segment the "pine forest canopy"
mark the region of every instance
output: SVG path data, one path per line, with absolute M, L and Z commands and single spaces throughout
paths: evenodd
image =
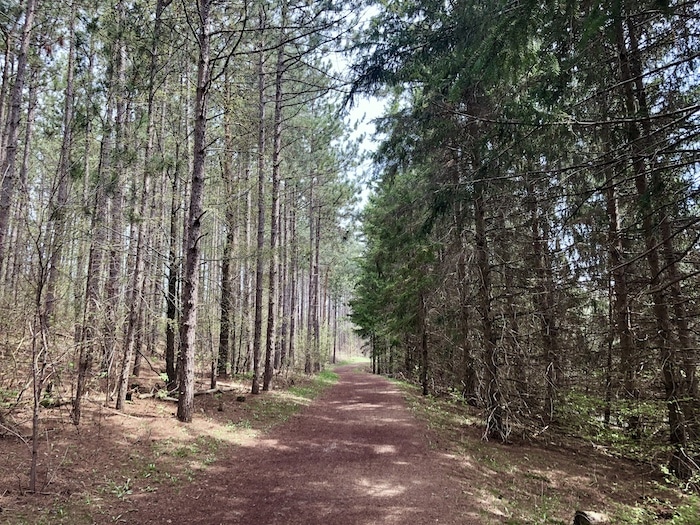
M 671 471 L 686 479 L 698 474 L 700 421 L 697 377 L 700 216 L 698 212 L 700 9 L 696 2 L 652 0 L 393 2 L 320 2 L 136 0 L 46 2 L 0 0 L 3 43 L 0 103 L 2 180 L 0 187 L 0 301 L 2 326 L 0 392 L 23 392 L 31 371 L 35 426 L 42 401 L 68 398 L 73 422 L 80 425 L 82 400 L 90 393 L 121 410 L 143 366 L 163 374 L 163 389 L 178 399 L 178 419 L 192 420 L 197 376 L 212 383 L 230 374 L 251 374 L 253 394 L 270 388 L 276 373 L 296 367 L 312 374 L 337 356 L 369 344 L 375 373 L 400 373 L 422 384 L 424 393 L 452 393 L 484 411 L 485 437 L 506 440 L 512 432 L 565 427 L 586 435 L 623 431 L 635 450 L 668 450 Z M 381 120 L 369 201 L 357 226 L 359 148 L 340 115 L 363 94 L 390 101 Z M 0 420 L 13 403 L 2 397 Z M 346 73 L 334 71 L 346 60 L 353 64 Z

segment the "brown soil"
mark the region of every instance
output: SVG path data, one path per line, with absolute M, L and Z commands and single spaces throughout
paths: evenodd
M 68 423 L 67 410 L 44 420 L 40 478 L 43 495 L 26 494 L 29 455 L 25 445 L 9 436 L 0 439 L 0 523 L 93 524 L 317 524 L 346 525 L 422 523 L 485 524 L 570 523 L 576 508 L 612 512 L 620 505 L 650 507 L 659 519 L 671 514 L 665 500 L 669 493 L 659 488 L 657 476 L 647 467 L 611 457 L 591 447 L 547 441 L 506 446 L 482 442 L 479 427 L 465 424 L 462 408 L 434 416 L 435 405 L 355 366 L 336 368 L 340 381 L 282 425 L 270 425 L 291 415 L 290 405 L 306 402 L 294 392 L 306 387 L 298 381 L 290 392 L 275 391 L 236 402 L 236 396 L 247 390 L 247 383 L 223 395 L 197 397 L 198 418 L 188 426 L 174 420 L 175 404 L 156 400 L 140 400 L 129 406 L 126 416 L 94 403 L 79 430 Z
M 150 524 L 188 523 L 193 524 L 329 524 L 480 523 L 472 509 L 464 504 L 460 484 L 455 482 L 444 459 L 429 448 L 425 428 L 409 413 L 399 391 L 385 379 L 360 372 L 352 367 L 337 368 L 341 380 L 300 415 L 262 439 L 243 447 L 210 470 L 200 481 L 177 495 L 162 493 L 145 494 L 133 499 L 128 522 Z

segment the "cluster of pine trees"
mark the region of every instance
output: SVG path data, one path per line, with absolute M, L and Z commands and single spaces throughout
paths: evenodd
M 576 421 L 611 426 L 636 439 L 648 438 L 670 448 L 670 470 L 684 479 L 698 472 L 700 421 L 697 373 L 698 366 L 700 267 L 699 153 L 700 119 L 700 4 L 683 0 L 423 1 L 405 0 L 386 4 L 358 45 L 355 91 L 381 93 L 393 102 L 380 127 L 384 138 L 376 157 L 375 192 L 363 216 L 366 250 L 352 318 L 371 342 L 376 371 L 408 374 L 423 383 L 424 393 L 454 391 L 485 410 L 486 436 L 505 440 L 516 424 L 545 426 L 564 422 L 576 409 L 586 417 Z
M 83 395 L 99 386 L 107 402 L 122 408 L 134 373 L 151 364 L 159 373 L 162 359 L 168 390 L 179 393 L 178 418 L 190 421 L 196 372 L 210 375 L 253 372 L 253 392 L 268 389 L 274 372 L 295 366 L 316 370 L 352 331 L 344 319 L 349 273 L 343 266 L 353 248 L 346 238 L 356 191 L 347 176 L 356 156 L 353 146 L 338 140 L 346 132 L 338 116 L 337 81 L 330 75 L 331 59 L 354 17 L 340 2 L 134 0 L 42 2 L 35 0 L 2 0 L 0 6 L 3 50 L 1 59 L 0 104 L 2 181 L 0 188 L 0 389 L 2 414 L 13 408 L 33 384 L 35 408 L 60 394 L 72 404 L 73 423 L 79 424 Z

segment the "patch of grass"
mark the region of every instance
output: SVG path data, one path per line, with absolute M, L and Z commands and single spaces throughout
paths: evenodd
M 324 370 L 310 379 L 305 379 L 301 381 L 301 384 L 296 384 L 288 388 L 289 393 L 301 398 L 308 400 L 312 400 L 319 396 L 324 390 L 337 382 L 339 377 L 336 373 L 330 370 Z
M 132 494 L 133 490 L 131 484 L 132 481 L 131 478 L 124 478 L 120 481 L 109 480 L 105 480 L 105 491 L 113 495 L 118 499 L 123 499 L 127 496 Z
M 671 525 L 697 525 L 700 521 L 700 497 L 696 494 L 687 496 L 685 501 L 679 504 L 674 504 L 668 501 L 662 501 L 656 498 L 646 498 L 642 505 L 618 505 L 612 517 L 613 523 L 618 523 L 622 525 L 653 525 L 661 522 Z
M 165 439 L 151 435 L 150 424 L 155 419 L 145 418 L 140 422 L 138 432 L 147 435 L 147 439 L 138 439 L 133 447 L 128 443 L 132 440 L 122 434 L 114 434 L 115 443 L 109 442 L 104 445 L 114 450 L 114 466 L 110 469 L 94 465 L 86 475 L 83 489 L 74 491 L 70 497 L 56 496 L 49 499 L 26 500 L 16 509 L 2 509 L 1 523 L 11 525 L 36 524 L 67 525 L 88 525 L 94 523 L 124 522 L 124 516 L 119 516 L 131 498 L 148 493 L 169 490 L 178 491 L 201 478 L 202 472 L 221 459 L 240 443 L 269 430 L 288 419 L 338 380 L 338 375 L 328 369 L 317 375 L 294 377 L 295 386 L 285 389 L 283 381 L 280 388 L 257 396 L 247 396 L 246 402 L 234 403 L 236 392 L 222 394 L 232 402 L 218 421 L 214 418 L 206 418 L 206 425 L 181 426 L 174 419 Z M 172 407 L 163 404 L 155 417 L 172 419 Z M 64 460 L 63 466 L 71 462 L 69 458 Z M 122 441 L 128 445 L 123 448 Z
M 371 362 L 369 357 L 361 356 L 351 356 L 340 361 L 336 363 L 336 366 L 343 366 L 355 364 L 368 364 Z
M 645 481 L 645 491 L 663 498 L 663 502 L 651 499 L 625 504 L 621 499 L 638 490 L 638 480 L 625 487 L 623 482 L 599 481 L 591 482 L 593 487 L 599 483 L 610 483 L 615 490 L 601 492 L 591 488 L 591 497 L 571 492 L 571 485 L 582 483 L 577 478 L 586 475 L 574 461 L 568 463 L 561 453 L 552 451 L 558 459 L 551 458 L 546 444 L 543 449 L 525 444 L 526 452 L 518 445 L 503 445 L 482 440 L 483 425 L 481 412 L 453 396 L 422 396 L 419 387 L 399 381 L 393 382 L 403 391 L 409 409 L 433 431 L 427 435 L 432 447 L 447 450 L 461 459 L 465 465 L 465 478 L 476 479 L 486 497 L 482 501 L 485 524 L 499 516 L 497 523 L 522 524 L 561 525 L 570 523 L 577 504 L 590 498 L 603 498 L 595 504 L 610 515 L 611 523 L 626 525 L 650 525 L 662 522 L 671 525 L 700 525 L 700 497 L 683 495 L 684 486 L 656 484 L 650 480 Z M 606 436 L 607 442 L 615 442 L 614 436 Z M 586 449 L 591 446 L 582 441 L 580 446 Z M 579 406 L 584 407 L 585 403 L 579 401 Z M 498 513 L 491 509 L 496 505 Z
M 253 428 L 252 422 L 248 419 L 242 419 L 236 422 L 228 421 L 225 426 L 226 430 L 230 432 L 234 432 L 242 430 L 249 430 Z

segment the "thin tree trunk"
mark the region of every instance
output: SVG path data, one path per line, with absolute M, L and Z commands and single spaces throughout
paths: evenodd
M 315 259 L 314 254 L 315 227 L 314 206 L 314 183 L 315 177 L 312 176 L 310 180 L 309 200 L 308 204 L 309 210 L 309 270 L 308 293 L 307 332 L 306 337 L 305 360 L 304 370 L 307 375 L 313 372 L 313 350 L 314 338 L 313 334 L 314 326 L 314 314 L 316 307 L 315 300 L 316 296 L 316 292 L 314 288 L 315 281 L 314 276 L 314 263 Z
M 289 300 L 290 302 L 288 311 L 289 319 L 289 336 L 287 356 L 289 366 L 293 368 L 295 364 L 295 356 L 297 319 L 298 277 L 299 263 L 298 256 L 297 216 L 296 212 L 297 182 L 293 187 L 290 199 L 290 229 L 289 236 L 291 237 L 290 246 L 291 253 L 289 275 Z
M 278 48 L 275 78 L 275 98 L 272 167 L 271 197 L 270 238 L 270 258 L 268 292 L 268 310 L 265 357 L 265 366 L 263 382 L 263 391 L 269 390 L 273 374 L 273 354 L 276 342 L 276 337 L 278 289 L 278 271 L 279 259 L 278 246 L 280 205 L 279 201 L 280 185 L 280 168 L 281 162 L 283 109 L 282 105 L 283 91 L 283 68 L 284 46 L 282 45 Z M 286 24 L 286 4 L 283 4 L 282 21 Z
M 537 277 L 536 288 L 534 292 L 536 309 L 540 324 L 540 332 L 544 352 L 545 368 L 545 382 L 544 419 L 547 424 L 553 423 L 557 400 L 557 372 L 559 364 L 558 347 L 558 330 L 554 313 L 553 287 L 551 265 L 551 259 L 549 255 L 549 237 L 545 211 L 539 207 L 536 189 L 532 183 L 528 185 L 528 195 L 531 217 L 532 241 L 532 253 L 535 273 Z
M 13 248 L 13 258 L 12 265 L 7 265 L 7 277 L 5 281 L 9 284 L 9 289 L 14 290 L 14 299 L 18 300 L 20 291 L 19 282 L 27 254 L 27 249 L 21 247 L 30 245 L 28 244 L 22 223 L 22 216 L 27 213 L 30 200 L 29 189 L 27 185 L 31 147 L 33 136 L 35 112 L 37 104 L 37 95 L 38 87 L 36 81 L 36 74 L 32 73 L 30 80 L 24 139 L 23 157 L 18 179 L 20 194 L 14 207 L 14 218 L 11 228 L 15 232 L 10 234 L 11 241 Z
M 423 293 L 419 294 L 418 315 L 418 320 L 419 326 L 418 328 L 420 341 L 421 359 L 421 377 L 422 395 L 426 397 L 429 393 L 429 385 L 428 381 L 429 377 L 429 356 L 427 334 L 427 323 L 426 318 L 427 316 L 425 300 Z
M 43 312 L 44 319 L 42 324 L 48 329 L 50 325 L 55 308 L 55 292 L 58 280 L 64 242 L 67 206 L 71 179 L 70 174 L 71 153 L 73 133 L 72 134 L 74 98 L 75 28 L 76 6 L 73 0 L 71 7 L 69 34 L 69 45 L 66 78 L 66 87 L 64 93 L 63 116 L 63 136 L 59 159 L 57 178 L 58 182 L 58 187 L 50 218 L 52 223 L 51 244 L 52 248 Z
M 282 304 L 281 313 L 280 342 L 280 351 L 278 367 L 280 369 L 286 366 L 287 362 L 288 350 L 289 341 L 288 341 L 290 313 L 290 292 L 289 283 L 290 279 L 289 234 L 289 201 L 288 190 L 285 185 L 283 208 L 281 212 L 282 222 L 281 228 L 282 232 L 282 236 L 281 245 L 282 249 L 281 262 L 281 300 Z
M 620 367 L 623 377 L 624 397 L 634 404 L 628 421 L 629 427 L 633 435 L 639 436 L 640 424 L 640 418 L 636 411 L 636 406 L 640 394 L 637 378 L 638 358 L 635 351 L 632 330 L 632 312 L 628 294 L 627 273 L 627 267 L 624 263 L 625 248 L 624 243 L 616 189 L 612 168 L 607 170 L 605 189 L 606 209 L 608 217 L 608 255 L 611 267 L 612 287 L 614 315 L 614 329 L 619 338 L 620 358 Z M 603 129 L 603 142 L 607 157 L 609 153 L 610 145 L 607 129 Z
M 169 246 L 166 303 L 166 347 L 165 356 L 168 381 L 167 387 L 170 392 L 177 386 L 176 359 L 177 353 L 176 344 L 176 328 L 178 320 L 177 309 L 179 274 L 179 265 L 177 251 L 177 235 L 178 213 L 177 197 L 178 191 L 178 174 L 176 169 L 172 178 L 171 191 Z
M 102 183 L 98 181 L 94 190 L 95 194 L 90 231 L 93 235 L 90 248 L 85 288 L 85 297 L 79 341 L 78 374 L 71 418 L 74 425 L 79 425 L 82 411 L 82 398 L 86 390 L 87 383 L 96 349 L 99 340 L 97 326 L 102 309 L 100 289 L 104 246 L 107 237 L 105 228 L 106 210 L 106 199 L 105 190 Z M 110 133 L 105 131 L 100 154 L 101 161 L 98 173 L 103 174 L 109 171 L 109 158 L 111 154 Z
M 313 258 L 313 290 L 314 294 L 310 301 L 310 314 L 312 317 L 313 341 L 314 372 L 319 372 L 321 368 L 320 343 L 320 266 L 319 262 L 320 254 L 321 220 L 321 208 L 319 204 L 317 208 L 316 224 L 314 230 L 314 244 L 312 252 Z
M 493 325 L 493 318 L 491 302 L 491 271 L 489 259 L 489 246 L 486 234 L 485 207 L 484 198 L 485 190 L 481 181 L 475 184 L 474 206 L 475 220 L 475 246 L 479 278 L 477 307 L 480 318 L 483 338 L 484 350 L 483 356 L 485 369 L 486 437 L 491 438 L 497 438 L 505 441 L 507 437 L 507 431 L 504 423 L 503 402 L 500 384 L 500 358 L 497 340 Z
M 251 394 L 260 394 L 260 369 L 262 338 L 263 291 L 264 285 L 264 259 L 265 207 L 264 191 L 265 183 L 265 145 L 266 141 L 265 126 L 265 80 L 263 43 L 261 41 L 258 56 L 258 93 L 259 97 L 258 104 L 258 137 L 257 166 L 258 172 L 257 195 L 258 199 L 257 206 L 257 234 L 255 304 L 253 351 L 253 374 Z M 260 33 L 264 32 L 264 9 L 260 7 Z
M 106 373 L 108 381 L 107 392 L 109 392 L 109 383 L 116 350 L 116 334 L 120 332 L 119 327 L 119 316 L 121 289 L 123 234 L 123 192 L 122 188 L 125 165 L 127 110 L 126 95 L 126 49 L 124 41 L 120 38 L 115 44 L 113 66 L 116 72 L 116 85 L 112 94 L 116 99 L 115 138 L 115 146 L 116 161 L 110 179 L 111 194 L 109 200 L 110 207 L 109 224 L 110 239 L 109 246 L 108 278 L 105 287 L 106 308 L 104 326 L 104 342 L 105 348 L 103 356 L 102 371 Z M 122 0 L 117 4 L 118 22 L 121 29 L 124 25 L 125 17 L 125 5 Z

